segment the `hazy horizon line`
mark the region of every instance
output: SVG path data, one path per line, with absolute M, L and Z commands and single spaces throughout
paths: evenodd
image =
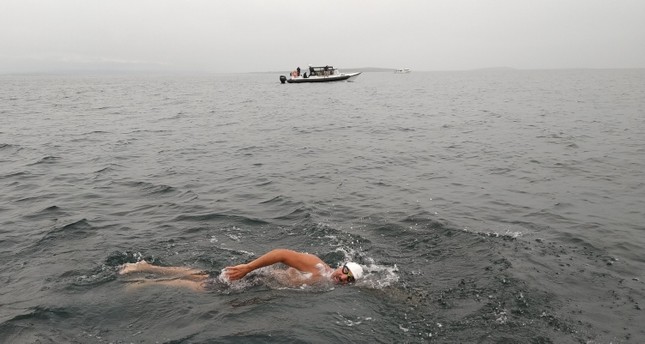
M 62 69 L 41 70 L 6 72 L 0 71 L 0 75 L 7 76 L 38 75 L 125 75 L 130 74 L 134 75 L 138 74 L 157 75 L 187 75 L 204 74 L 208 75 L 227 74 L 270 74 L 289 73 L 289 70 L 234 72 L 224 72 L 201 70 L 175 70 L 153 69 L 117 69 L 71 68 L 60 68 Z M 640 70 L 645 69 L 645 67 L 572 67 L 550 68 L 521 68 L 513 67 L 500 66 L 496 67 L 484 67 L 478 68 L 456 69 L 417 70 L 410 68 L 411 72 L 465 72 L 488 71 L 522 71 L 577 70 Z M 358 67 L 354 68 L 338 68 L 342 71 L 360 71 L 366 73 L 392 72 L 399 69 L 408 67 Z

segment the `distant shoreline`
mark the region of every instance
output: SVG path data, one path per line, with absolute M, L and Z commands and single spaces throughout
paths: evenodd
M 238 72 L 191 71 L 163 70 L 122 70 L 112 69 L 108 70 L 96 69 L 60 69 L 62 70 L 39 71 L 0 72 L 0 76 L 16 76 L 61 75 L 84 76 L 82 75 L 105 76 L 132 75 L 152 76 L 157 75 L 186 76 L 230 74 L 270 74 L 287 75 L 291 71 L 260 71 Z M 453 72 L 502 72 L 515 71 L 519 72 L 526 71 L 564 71 L 568 70 L 572 71 L 579 70 L 634 70 L 636 71 L 645 70 L 645 67 L 623 68 L 552 68 L 530 69 L 507 67 L 491 67 L 487 68 L 444 70 L 416 70 L 411 67 L 411 73 L 420 72 L 442 73 Z M 383 73 L 384 72 L 391 73 L 400 68 L 364 67 L 358 68 L 338 68 L 343 72 Z

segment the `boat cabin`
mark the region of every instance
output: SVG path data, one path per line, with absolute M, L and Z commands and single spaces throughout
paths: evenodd
M 336 70 L 333 66 L 329 66 L 317 67 L 309 66 L 309 76 L 326 76 L 335 75 L 337 72 L 337 68 Z

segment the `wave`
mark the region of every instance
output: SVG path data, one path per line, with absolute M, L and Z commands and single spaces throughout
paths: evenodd
M 48 250 L 55 244 L 67 246 L 71 240 L 78 240 L 87 238 L 97 234 L 96 228 L 91 225 L 88 220 L 84 218 L 60 227 L 55 227 L 44 234 L 32 247 L 36 249 Z
M 27 166 L 33 166 L 43 164 L 54 164 L 61 160 L 63 158 L 56 156 L 46 156 L 33 163 L 28 164 Z
M 93 172 L 96 175 L 106 174 L 111 173 L 120 172 L 125 169 L 125 166 L 118 164 L 112 163 L 108 164 L 108 165 Z
M 62 218 L 69 216 L 70 214 L 62 210 L 59 206 L 53 205 L 48 207 L 30 214 L 24 215 L 24 219 L 35 220 L 54 218 Z
M 151 133 L 170 133 L 171 131 L 172 130 L 158 129 L 137 129 L 129 132 L 129 134 Z
M 0 143 L 0 151 L 9 151 L 12 153 L 16 153 L 24 148 L 21 145 L 4 143 Z
M 305 221 L 312 216 L 310 211 L 307 207 L 301 206 L 290 210 L 287 214 L 274 216 L 272 219 L 274 220 L 291 221 Z
M 184 214 L 176 216 L 173 221 L 181 222 L 185 221 L 194 222 L 200 222 L 219 221 L 226 220 L 223 222 L 230 223 L 238 223 L 246 225 L 263 225 L 269 223 L 265 221 L 260 219 L 248 217 L 240 215 L 236 215 L 219 213 L 208 213 L 206 214 L 188 215 Z
M 72 341 L 72 337 L 67 337 L 58 331 L 51 332 L 51 326 L 57 327 L 65 323 L 70 319 L 74 318 L 74 312 L 68 308 L 60 307 L 36 306 L 23 310 L 21 314 L 16 315 L 0 324 L 0 342 L 5 343 L 50 342 L 68 342 Z
M 77 142 L 90 142 L 103 143 L 105 139 L 106 138 L 102 136 L 108 135 L 112 135 L 113 133 L 106 131 L 98 130 L 92 130 L 94 131 L 85 132 L 77 135 L 75 135 L 79 137 L 72 138 L 69 142 L 79 143 Z
M 130 187 L 138 189 L 142 191 L 148 195 L 156 195 L 173 194 L 177 192 L 177 189 L 171 186 L 162 184 L 157 184 L 146 182 L 130 181 L 132 182 L 125 182 L 124 185 Z

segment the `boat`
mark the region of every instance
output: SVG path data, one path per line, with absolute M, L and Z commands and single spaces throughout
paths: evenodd
M 401 69 L 397 69 L 393 72 L 395 73 L 400 74 L 406 74 L 411 72 L 412 71 L 408 68 L 402 68 Z
M 309 83 L 322 82 L 345 81 L 352 81 L 361 74 L 361 72 L 349 73 L 342 73 L 337 69 L 332 66 L 315 67 L 309 66 L 309 72 L 300 73 L 300 68 L 294 71 L 292 71 L 289 78 L 283 75 L 280 76 L 280 80 L 282 84 L 287 83 Z

